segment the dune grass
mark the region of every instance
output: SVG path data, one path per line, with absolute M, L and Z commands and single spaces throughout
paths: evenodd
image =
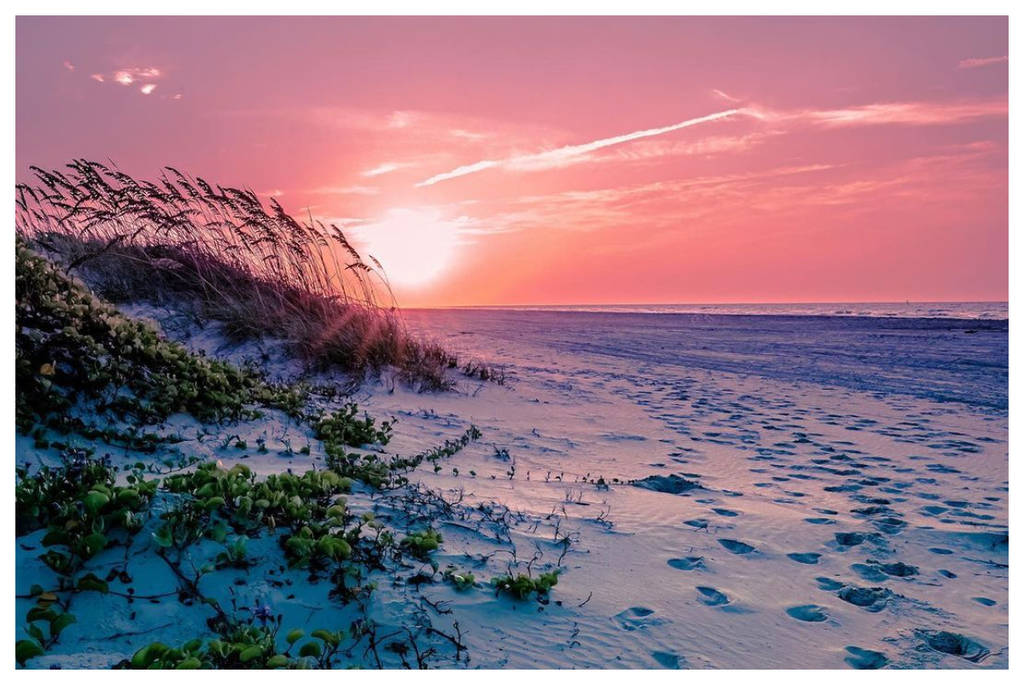
M 272 198 L 266 206 L 253 191 L 215 185 L 168 167 L 156 182 L 140 180 L 102 163 L 77 159 L 63 171 L 32 168 L 38 182 L 16 187 L 16 229 L 19 236 L 84 280 L 100 297 L 112 302 L 146 302 L 183 307 L 200 320 L 220 322 L 226 335 L 238 340 L 268 337 L 284 340 L 296 355 L 315 368 L 335 367 L 360 376 L 388 367 L 397 368 L 402 379 L 423 390 L 450 388 L 447 370 L 456 369 L 485 380 L 501 380 L 500 372 L 474 363 L 462 364 L 442 347 L 413 337 L 404 326 L 381 265 L 371 257 L 366 262 L 338 227 L 314 219 L 296 220 Z

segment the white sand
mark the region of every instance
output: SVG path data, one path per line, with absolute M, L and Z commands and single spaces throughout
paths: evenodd
M 506 364 L 507 386 L 462 380 L 456 393 L 419 394 L 385 383 L 368 385 L 353 398 L 372 415 L 399 419 L 388 453 L 415 454 L 478 425 L 484 436 L 432 473 L 426 465 L 412 479 L 456 502 L 466 520 L 436 520 L 446 539 L 435 560 L 471 571 L 483 582 L 509 567 L 511 547 L 483 533 L 502 526 L 481 525 L 477 504 L 497 502 L 522 515 L 507 517 L 521 569 L 539 552 L 533 571 L 554 567 L 570 536 L 560 579 L 547 605 L 499 598 L 487 586 L 460 593 L 442 582 L 414 588 L 383 583 L 374 595 L 372 615 L 386 625 L 409 622 L 420 609 L 446 630 L 457 620 L 473 667 L 594 667 L 841 668 L 870 662 L 903 667 L 1007 667 L 1007 419 L 1005 411 L 890 392 L 877 393 L 825 384 L 646 361 L 602 351 L 586 353 L 537 342 L 481 336 L 447 325 L 430 331 L 458 347 Z M 107 666 L 152 640 L 175 644 L 204 631 L 204 614 L 174 600 L 126 603 L 86 592 L 76 599 L 79 618 L 52 652 L 31 665 Z M 222 598 L 234 592 L 242 606 L 264 600 L 286 615 L 285 626 L 330 627 L 351 619 L 325 599 L 326 587 L 305 584 L 302 574 L 261 565 L 249 572 L 221 571 L 203 579 L 204 589 Z M 267 455 L 250 450 L 245 463 L 257 471 L 303 470 L 320 457 L 314 440 L 312 456 L 279 454 L 287 442 L 296 451 L 310 439 L 306 430 L 279 416 L 219 431 L 268 444 Z M 178 418 L 168 427 L 191 438 L 178 448 L 233 463 L 239 450 L 221 449 L 222 437 L 197 440 L 194 422 Z M 932 648 L 928 630 L 960 634 L 991 652 L 978 663 Z M 132 568 L 138 595 L 173 590 L 175 582 L 158 560 Z M 625 482 L 670 473 L 698 481 L 702 487 L 682 494 L 655 492 Z M 18 592 L 52 575 L 34 558 L 38 551 L 21 548 L 18 557 Z M 19 437 L 18 460 L 50 459 Z M 859 545 L 840 545 L 835 534 L 864 533 Z M 97 565 L 116 563 L 122 550 L 97 557 Z M 900 578 L 896 562 L 918 568 L 916 574 Z M 217 337 L 209 335 L 195 343 L 211 349 Z M 441 614 L 419 597 L 450 610 Z M 19 599 L 19 616 L 31 605 Z

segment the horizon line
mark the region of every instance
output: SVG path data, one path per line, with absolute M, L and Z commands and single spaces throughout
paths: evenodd
M 437 309 L 535 307 L 633 307 L 674 306 L 754 306 L 777 305 L 905 305 L 995 304 L 1008 305 L 1008 299 L 998 300 L 985 300 L 967 299 L 965 300 L 858 300 L 796 301 L 759 301 L 707 302 L 627 302 L 605 303 L 509 303 L 497 304 L 425 305 L 407 306 L 397 305 L 401 309 Z

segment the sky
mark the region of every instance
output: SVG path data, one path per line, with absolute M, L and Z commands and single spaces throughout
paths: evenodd
M 401 305 L 807 302 L 1006 300 L 1008 285 L 1008 27 L 1006 18 L 695 17 L 601 18 L 145 17 L 18 17 L 16 25 L 16 164 L 18 180 L 30 180 L 28 166 L 58 167 L 77 157 L 110 160 L 132 175 L 152 179 L 168 164 L 223 185 L 244 186 L 298 214 L 332 222 L 384 265 Z

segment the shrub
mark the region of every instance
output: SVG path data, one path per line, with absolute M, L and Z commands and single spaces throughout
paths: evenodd
M 275 393 L 255 376 L 225 363 L 192 354 L 180 345 L 163 339 L 153 328 L 140 321 L 125 318 L 93 296 L 81 284 L 64 275 L 18 240 L 16 246 L 16 409 L 19 426 L 28 431 L 37 422 L 45 422 L 55 414 L 64 416 L 75 401 L 93 401 L 102 410 L 148 423 L 165 418 L 175 412 L 186 412 L 204 420 L 243 415 L 247 403 L 260 399 L 270 400 Z

